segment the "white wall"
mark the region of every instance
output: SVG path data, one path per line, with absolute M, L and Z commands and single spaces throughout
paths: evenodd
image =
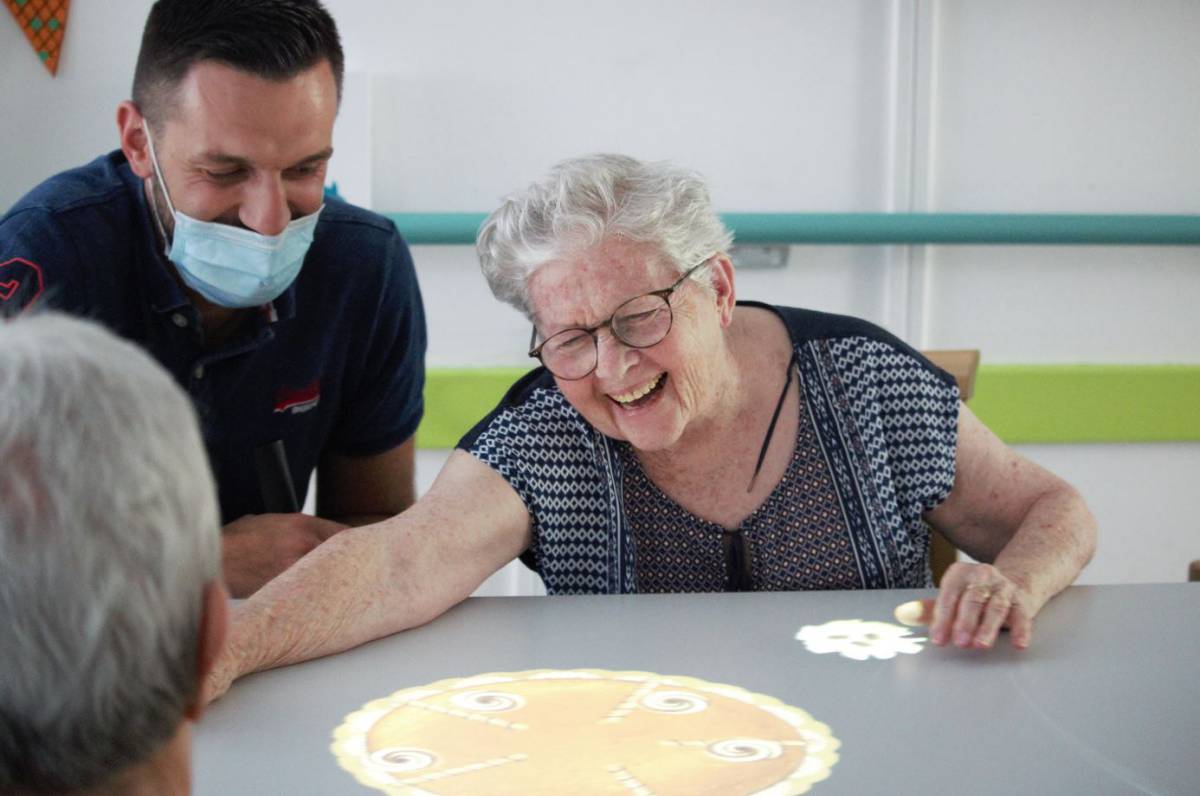
M 329 0 L 346 46 L 356 100 L 344 110 L 334 168 L 357 174 L 370 163 L 369 201 L 377 210 L 482 211 L 563 156 L 602 149 L 676 160 L 707 174 L 720 209 L 728 211 L 907 211 L 1197 213 L 1200 178 L 1200 4 L 1187 0 L 1135 4 L 1110 0 L 931 2 L 613 0 L 606 2 Z M 922 346 L 979 346 L 986 362 L 1200 362 L 1200 248 L 973 247 L 794 247 L 787 271 L 741 274 L 740 294 L 867 316 Z M 115 146 L 113 108 L 126 94 L 147 0 L 73 4 L 58 78 L 50 80 L 13 24 L 0 24 L 0 96 L 5 96 L 5 154 L 0 161 L 0 208 L 44 176 Z M 1190 558 L 1200 558 L 1200 529 L 1184 500 L 1200 472 L 1200 444 L 1025 446 L 1021 450 L 1079 484 L 1101 521 L 1101 548 L 1083 579 L 1092 582 L 1180 580 Z M 489 298 L 468 247 L 420 247 L 415 250 L 430 321 L 430 365 L 521 364 L 528 331 L 515 312 Z

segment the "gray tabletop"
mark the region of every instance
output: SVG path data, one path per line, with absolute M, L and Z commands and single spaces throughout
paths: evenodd
M 841 745 L 830 777 L 812 786 L 812 794 L 923 793 L 1010 793 L 1051 794 L 1200 793 L 1200 584 L 1072 587 L 1047 606 L 1038 619 L 1031 650 L 1015 652 L 1004 636 L 996 649 L 982 653 L 926 646 L 920 653 L 863 661 L 808 651 L 795 637 L 799 627 L 843 619 L 891 621 L 895 605 L 933 592 L 883 591 L 593 597 L 472 598 L 430 624 L 333 657 L 247 677 L 210 708 L 195 731 L 194 780 L 197 794 L 371 794 L 340 766 L 330 750 L 332 732 L 346 716 L 374 698 L 446 678 L 531 669 L 597 669 L 646 671 L 735 685 L 803 709 L 828 726 Z

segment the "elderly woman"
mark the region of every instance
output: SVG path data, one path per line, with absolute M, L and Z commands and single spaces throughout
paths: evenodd
M 544 365 L 516 384 L 499 407 L 459 444 L 503 476 L 528 511 L 533 534 L 527 560 L 540 572 L 550 593 L 589 593 L 919 587 L 931 585 L 928 562 L 930 524 L 986 565 L 957 565 L 942 589 L 947 616 L 959 605 L 961 642 L 989 646 L 1007 619 L 1017 646 L 1027 645 L 1031 618 L 1046 600 L 1074 578 L 1092 550 L 1091 518 L 1073 488 L 1009 450 L 960 403 L 954 380 L 894 336 L 862 320 L 752 302 L 737 302 L 729 233 L 712 209 L 705 186 L 695 174 L 669 166 L 604 155 L 562 162 L 547 178 L 510 198 L 483 224 L 477 248 L 493 294 L 525 313 L 534 322 L 530 353 Z M 944 642 L 944 621 L 934 637 Z
M 982 564 L 957 563 L 947 572 L 931 616 L 934 643 L 988 648 L 1006 623 L 1016 647 L 1029 645 L 1033 618 L 1046 601 L 1074 579 L 1094 549 L 1094 522 L 1075 489 L 1005 446 L 960 403 L 954 380 L 894 336 L 863 320 L 737 300 L 730 239 L 697 175 L 668 165 L 606 155 L 564 161 L 542 181 L 511 197 L 483 224 L 477 247 L 492 291 L 532 319 L 531 354 L 543 364 L 514 385 L 497 409 L 465 436 L 428 495 L 402 516 L 335 536 L 249 602 L 239 635 L 251 640 L 234 673 L 328 653 L 427 620 L 470 593 L 487 575 L 519 553 L 540 573 L 550 594 L 916 587 L 929 586 L 929 526 L 937 528 Z M 282 615 L 294 627 L 285 643 L 271 644 L 269 617 Z M 369 601 L 342 592 L 365 583 Z M 324 606 L 315 619 L 293 604 Z M 352 567 L 356 578 L 338 577 L 338 567 Z

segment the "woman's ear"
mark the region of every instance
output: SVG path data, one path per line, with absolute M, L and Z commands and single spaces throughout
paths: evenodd
M 711 282 L 722 327 L 728 327 L 732 320 L 733 312 L 736 302 L 734 267 L 728 255 L 724 253 L 719 253 L 712 258 L 709 268 L 711 276 Z

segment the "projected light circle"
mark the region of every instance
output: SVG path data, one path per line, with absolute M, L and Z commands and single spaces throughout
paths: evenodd
M 411 795 L 496 793 L 549 794 L 576 793 L 636 796 L 709 793 L 790 796 L 803 793 L 832 772 L 839 744 L 828 728 L 800 709 L 740 688 L 679 676 L 597 670 L 534 670 L 445 680 L 397 692 L 354 711 L 335 731 L 332 749 L 341 765 L 363 784 L 388 793 Z

